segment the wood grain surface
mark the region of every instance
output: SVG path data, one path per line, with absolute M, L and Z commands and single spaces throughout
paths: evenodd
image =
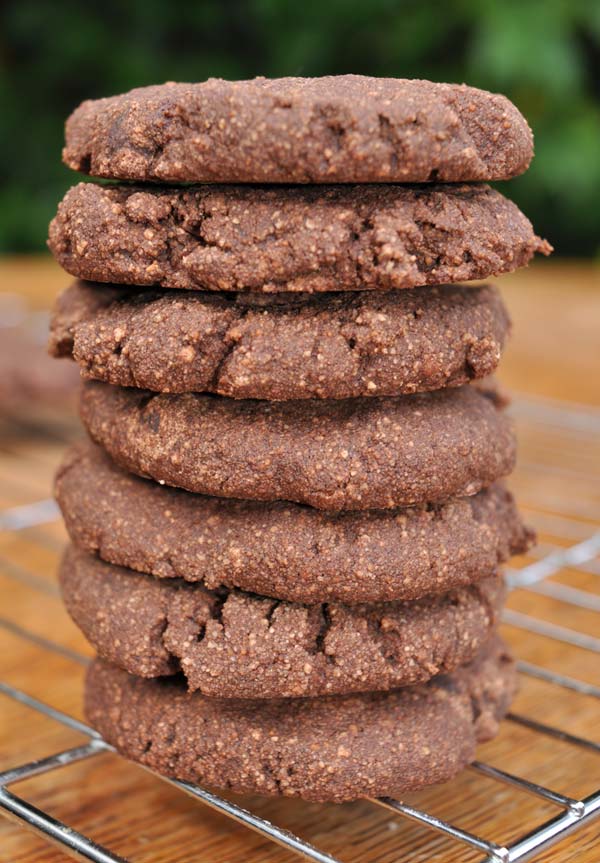
M 593 534 L 600 525 L 600 442 L 598 438 L 600 379 L 600 270 L 587 264 L 549 262 L 500 280 L 516 328 L 499 377 L 519 395 L 514 407 L 521 445 L 520 463 L 511 483 L 528 518 L 538 529 L 540 545 L 534 556 L 513 561 L 515 569 L 554 549 L 569 546 Z M 17 794 L 135 863 L 281 863 L 299 858 L 189 798 L 152 775 L 112 754 L 105 755 L 11 786 Z M 59 521 L 14 532 L 0 532 L 0 679 L 72 715 L 81 718 L 82 658 L 92 653 L 60 604 L 54 575 L 66 535 Z M 295 801 L 244 797 L 237 802 L 348 863 L 454 863 L 481 860 L 481 854 L 366 801 L 340 806 L 318 806 Z M 468 770 L 451 783 L 410 796 L 406 801 L 486 838 L 505 845 L 559 812 L 557 807 Z M 507 720 L 497 740 L 480 748 L 479 759 L 576 798 L 600 788 L 600 755 L 541 735 Z M 0 510 L 49 497 L 52 473 L 65 447 L 65 428 L 32 432 L 30 425 L 0 424 Z M 82 743 L 81 736 L 0 695 L 0 770 Z M 600 701 L 521 674 L 521 688 L 513 711 L 600 742 Z M 599 654 L 506 625 L 504 633 L 519 658 L 600 686 Z M 0 261 L 1 290 L 24 294 L 33 309 L 46 308 L 69 279 L 46 257 Z M 509 609 L 599 638 L 599 614 L 529 590 L 514 590 L 509 597 Z M 53 863 L 67 859 L 62 851 L 0 817 L 0 860 L 12 863 Z M 547 863 L 598 863 L 600 856 L 599 823 L 584 828 L 536 858 Z M 597 559 L 587 570 L 563 569 L 549 580 L 600 596 L 600 564 Z M 553 400 L 574 402 L 567 412 Z

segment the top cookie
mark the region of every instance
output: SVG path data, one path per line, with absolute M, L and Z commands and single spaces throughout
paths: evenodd
M 504 180 L 526 171 L 533 154 L 532 134 L 524 118 L 506 97 L 463 85 L 434 83 L 426 81 L 345 75 L 319 78 L 257 79 L 233 82 L 214 78 L 201 83 L 173 83 L 136 89 L 121 95 L 82 103 L 67 120 L 63 161 L 71 168 L 98 177 L 176 182 L 238 182 L 303 183 L 473 181 Z

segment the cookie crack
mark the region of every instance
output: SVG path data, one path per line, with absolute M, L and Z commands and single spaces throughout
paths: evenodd
M 315 655 L 319 654 L 323 656 L 327 663 L 335 664 L 335 657 L 326 651 L 325 642 L 326 637 L 333 625 L 330 606 L 330 603 L 324 603 L 318 608 L 321 615 L 321 621 L 320 626 L 315 638 L 313 653 Z
M 320 131 L 324 132 L 328 142 L 320 148 L 329 164 L 332 156 L 340 152 L 344 149 L 344 141 L 346 133 L 346 123 L 335 106 L 326 104 L 315 105 L 313 116 L 312 124 L 318 126 Z
M 184 139 L 186 131 L 194 132 L 195 128 L 187 111 L 181 107 L 173 109 L 168 109 L 162 112 L 165 119 L 176 116 L 179 121 L 175 127 L 167 123 L 162 127 L 168 131 L 162 133 L 167 135 L 163 141 L 156 138 L 150 142 L 152 147 L 137 147 L 136 150 L 145 154 L 150 153 L 149 161 L 146 170 L 149 174 L 153 174 L 157 163 L 164 154 L 166 147 L 174 141 L 180 141 Z M 156 124 L 154 128 L 161 129 L 160 124 Z
M 398 139 L 393 126 L 390 120 L 386 115 L 379 113 L 378 118 L 379 136 L 380 140 L 388 145 L 388 151 L 389 163 L 391 171 L 395 173 L 398 169 L 398 156 L 396 151 L 398 146 Z
M 211 380 L 208 388 L 218 392 L 220 387 L 220 379 L 225 365 L 235 354 L 239 345 L 239 339 L 232 336 L 232 332 L 243 323 L 250 312 L 252 308 L 242 308 L 238 310 L 236 308 L 237 315 L 236 319 L 227 328 L 222 338 L 222 342 L 225 348 L 215 365 L 211 376 Z
M 265 620 L 267 621 L 268 629 L 271 629 L 272 624 L 274 615 L 277 610 L 282 604 L 282 600 L 274 600 L 267 610 L 265 616 Z
M 164 653 L 166 662 L 169 668 L 171 674 L 177 674 L 182 670 L 181 661 L 181 657 L 174 652 L 168 643 L 168 631 L 170 624 L 170 608 L 168 603 L 162 612 L 162 616 L 156 625 L 157 630 L 155 643 L 161 647 Z
M 154 399 L 158 398 L 160 394 L 156 392 L 148 392 L 139 398 L 136 405 L 136 407 L 140 412 L 144 410 Z

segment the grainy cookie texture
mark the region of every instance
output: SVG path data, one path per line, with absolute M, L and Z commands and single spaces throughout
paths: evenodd
M 213 294 L 143 290 L 130 292 L 77 281 L 59 297 L 52 319 L 50 349 L 57 356 L 74 356 L 86 378 L 165 392 L 213 392 L 230 397 L 281 400 L 402 394 L 458 386 L 491 373 L 496 368 L 509 328 L 509 318 L 498 292 L 492 287 L 441 286 L 400 292 L 286 296 L 282 301 L 252 302 L 247 295 L 218 296 Z
M 257 500 L 289 500 L 327 510 L 387 509 L 419 503 L 444 501 L 453 496 L 473 494 L 510 472 L 515 462 L 515 440 L 508 418 L 483 395 L 470 386 L 391 398 L 274 402 L 239 400 L 200 394 L 158 394 L 91 381 L 82 384 L 80 415 L 92 438 L 127 470 L 195 492 L 223 497 Z
M 363 797 L 392 796 L 449 779 L 474 759 L 476 742 L 486 741 L 497 733 L 498 723 L 507 710 L 516 687 L 515 668 L 502 643 L 493 639 L 472 663 L 420 685 L 387 692 L 258 701 L 217 699 L 187 692 L 180 679 L 143 680 L 99 660 L 91 665 L 86 682 L 85 710 L 90 723 L 125 756 L 169 776 L 244 793 L 293 796 L 319 802 L 339 802 Z
M 432 83 L 427 81 L 342 75 L 337 77 L 264 79 L 237 81 L 210 79 L 202 83 L 171 83 L 137 89 L 121 95 L 82 103 L 67 121 L 63 159 L 69 167 L 98 177 L 185 182 L 284 182 L 305 183 L 467 181 L 508 179 L 525 171 L 533 154 L 532 134 L 523 116 L 507 98 L 464 85 Z
M 523 524 L 509 492 L 498 484 L 471 497 L 411 509 L 330 514 L 292 503 L 230 500 L 193 494 L 139 478 L 118 468 L 99 448 L 83 441 L 68 452 L 55 479 L 55 492 L 72 542 L 112 563 L 167 579 L 179 578 L 204 584 L 207 588 L 236 587 L 262 595 L 303 603 L 331 602 L 356 603 L 416 599 L 464 586 L 492 574 L 510 555 L 526 551 L 534 536 Z
M 415 286 L 482 278 L 513 270 L 528 263 L 536 251 L 548 254 L 552 248 L 534 234 L 531 224 L 513 203 L 486 185 L 269 187 L 211 186 L 176 189 L 82 183 L 67 192 L 49 229 L 49 246 L 60 264 L 73 275 L 89 280 L 195 290 L 282 292 L 312 292 L 410 288 Z
M 106 563 L 71 546 L 63 559 L 60 575 L 62 593 L 67 609 L 100 656 L 136 675 L 153 678 L 182 671 L 190 690 L 217 697 L 254 699 L 309 696 L 390 689 L 426 681 L 471 660 L 496 628 L 504 596 L 503 580 L 496 575 L 441 596 L 408 603 L 395 602 L 348 606 L 337 603 L 304 606 L 234 590 L 208 591 L 204 587 L 175 580 L 161 580 Z

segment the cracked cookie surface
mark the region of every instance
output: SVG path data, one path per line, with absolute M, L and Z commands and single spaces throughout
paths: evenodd
M 83 441 L 70 449 L 56 475 L 55 492 L 72 542 L 111 563 L 164 578 L 199 582 L 208 588 L 235 587 L 266 596 L 307 604 L 336 601 L 348 604 L 414 599 L 440 594 L 488 576 L 512 555 L 528 550 L 534 535 L 522 522 L 511 494 L 499 484 L 470 497 L 451 500 L 444 504 L 394 510 L 330 514 L 292 503 L 230 500 L 189 493 L 137 477 L 120 469 L 96 446 Z
M 470 664 L 416 686 L 380 693 L 257 701 L 209 698 L 199 693 L 188 693 L 179 677 L 154 680 L 138 679 L 99 659 L 92 664 L 86 680 L 85 711 L 90 722 L 121 754 L 170 777 L 245 793 L 299 797 L 318 802 L 339 802 L 365 797 L 392 796 L 449 779 L 474 759 L 476 744 L 493 738 L 516 690 L 515 666 L 501 640 L 493 638 Z
M 509 419 L 484 395 L 469 386 L 407 396 L 277 402 L 232 399 L 206 394 L 164 394 L 88 381 L 81 388 L 80 416 L 91 437 L 128 471 L 194 492 L 222 497 L 252 500 L 289 500 L 329 511 L 383 509 L 444 501 L 452 497 L 473 494 L 511 472 L 515 459 L 515 439 Z
M 506 97 L 463 85 L 414 80 L 343 75 L 318 78 L 289 78 L 228 81 L 213 78 L 201 83 L 173 83 L 136 89 L 117 96 L 83 102 L 67 120 L 63 160 L 70 168 L 95 176 L 116 179 L 191 182 L 347 183 L 504 180 L 524 172 L 533 156 L 533 136 L 523 116 Z
M 531 224 L 513 203 L 486 185 L 273 187 L 211 186 L 176 189 L 80 183 L 67 192 L 49 229 L 49 246 L 61 266 L 75 276 L 93 281 L 182 289 L 264 293 L 402 289 L 472 279 L 482 279 L 526 265 L 536 252 L 548 254 L 552 247 L 534 234 Z
M 209 591 L 203 587 L 175 580 L 162 580 L 106 563 L 71 546 L 63 558 L 60 574 L 62 595 L 68 611 L 101 657 L 138 676 L 157 677 L 182 672 L 190 689 L 213 697 L 261 699 L 386 690 L 418 683 L 470 661 L 496 628 L 505 593 L 501 577 L 493 576 L 443 595 L 409 603 L 397 602 L 348 606 L 336 602 L 306 606 L 233 590 Z
M 55 356 L 73 356 L 85 377 L 119 385 L 165 392 L 212 392 L 235 398 L 280 400 L 404 394 L 456 386 L 490 375 L 497 366 L 511 323 L 498 292 L 492 287 L 441 286 L 398 292 L 287 296 L 264 303 L 239 294 L 220 296 L 202 293 L 143 290 L 128 290 L 76 282 L 58 298 L 52 318 L 50 347 Z

